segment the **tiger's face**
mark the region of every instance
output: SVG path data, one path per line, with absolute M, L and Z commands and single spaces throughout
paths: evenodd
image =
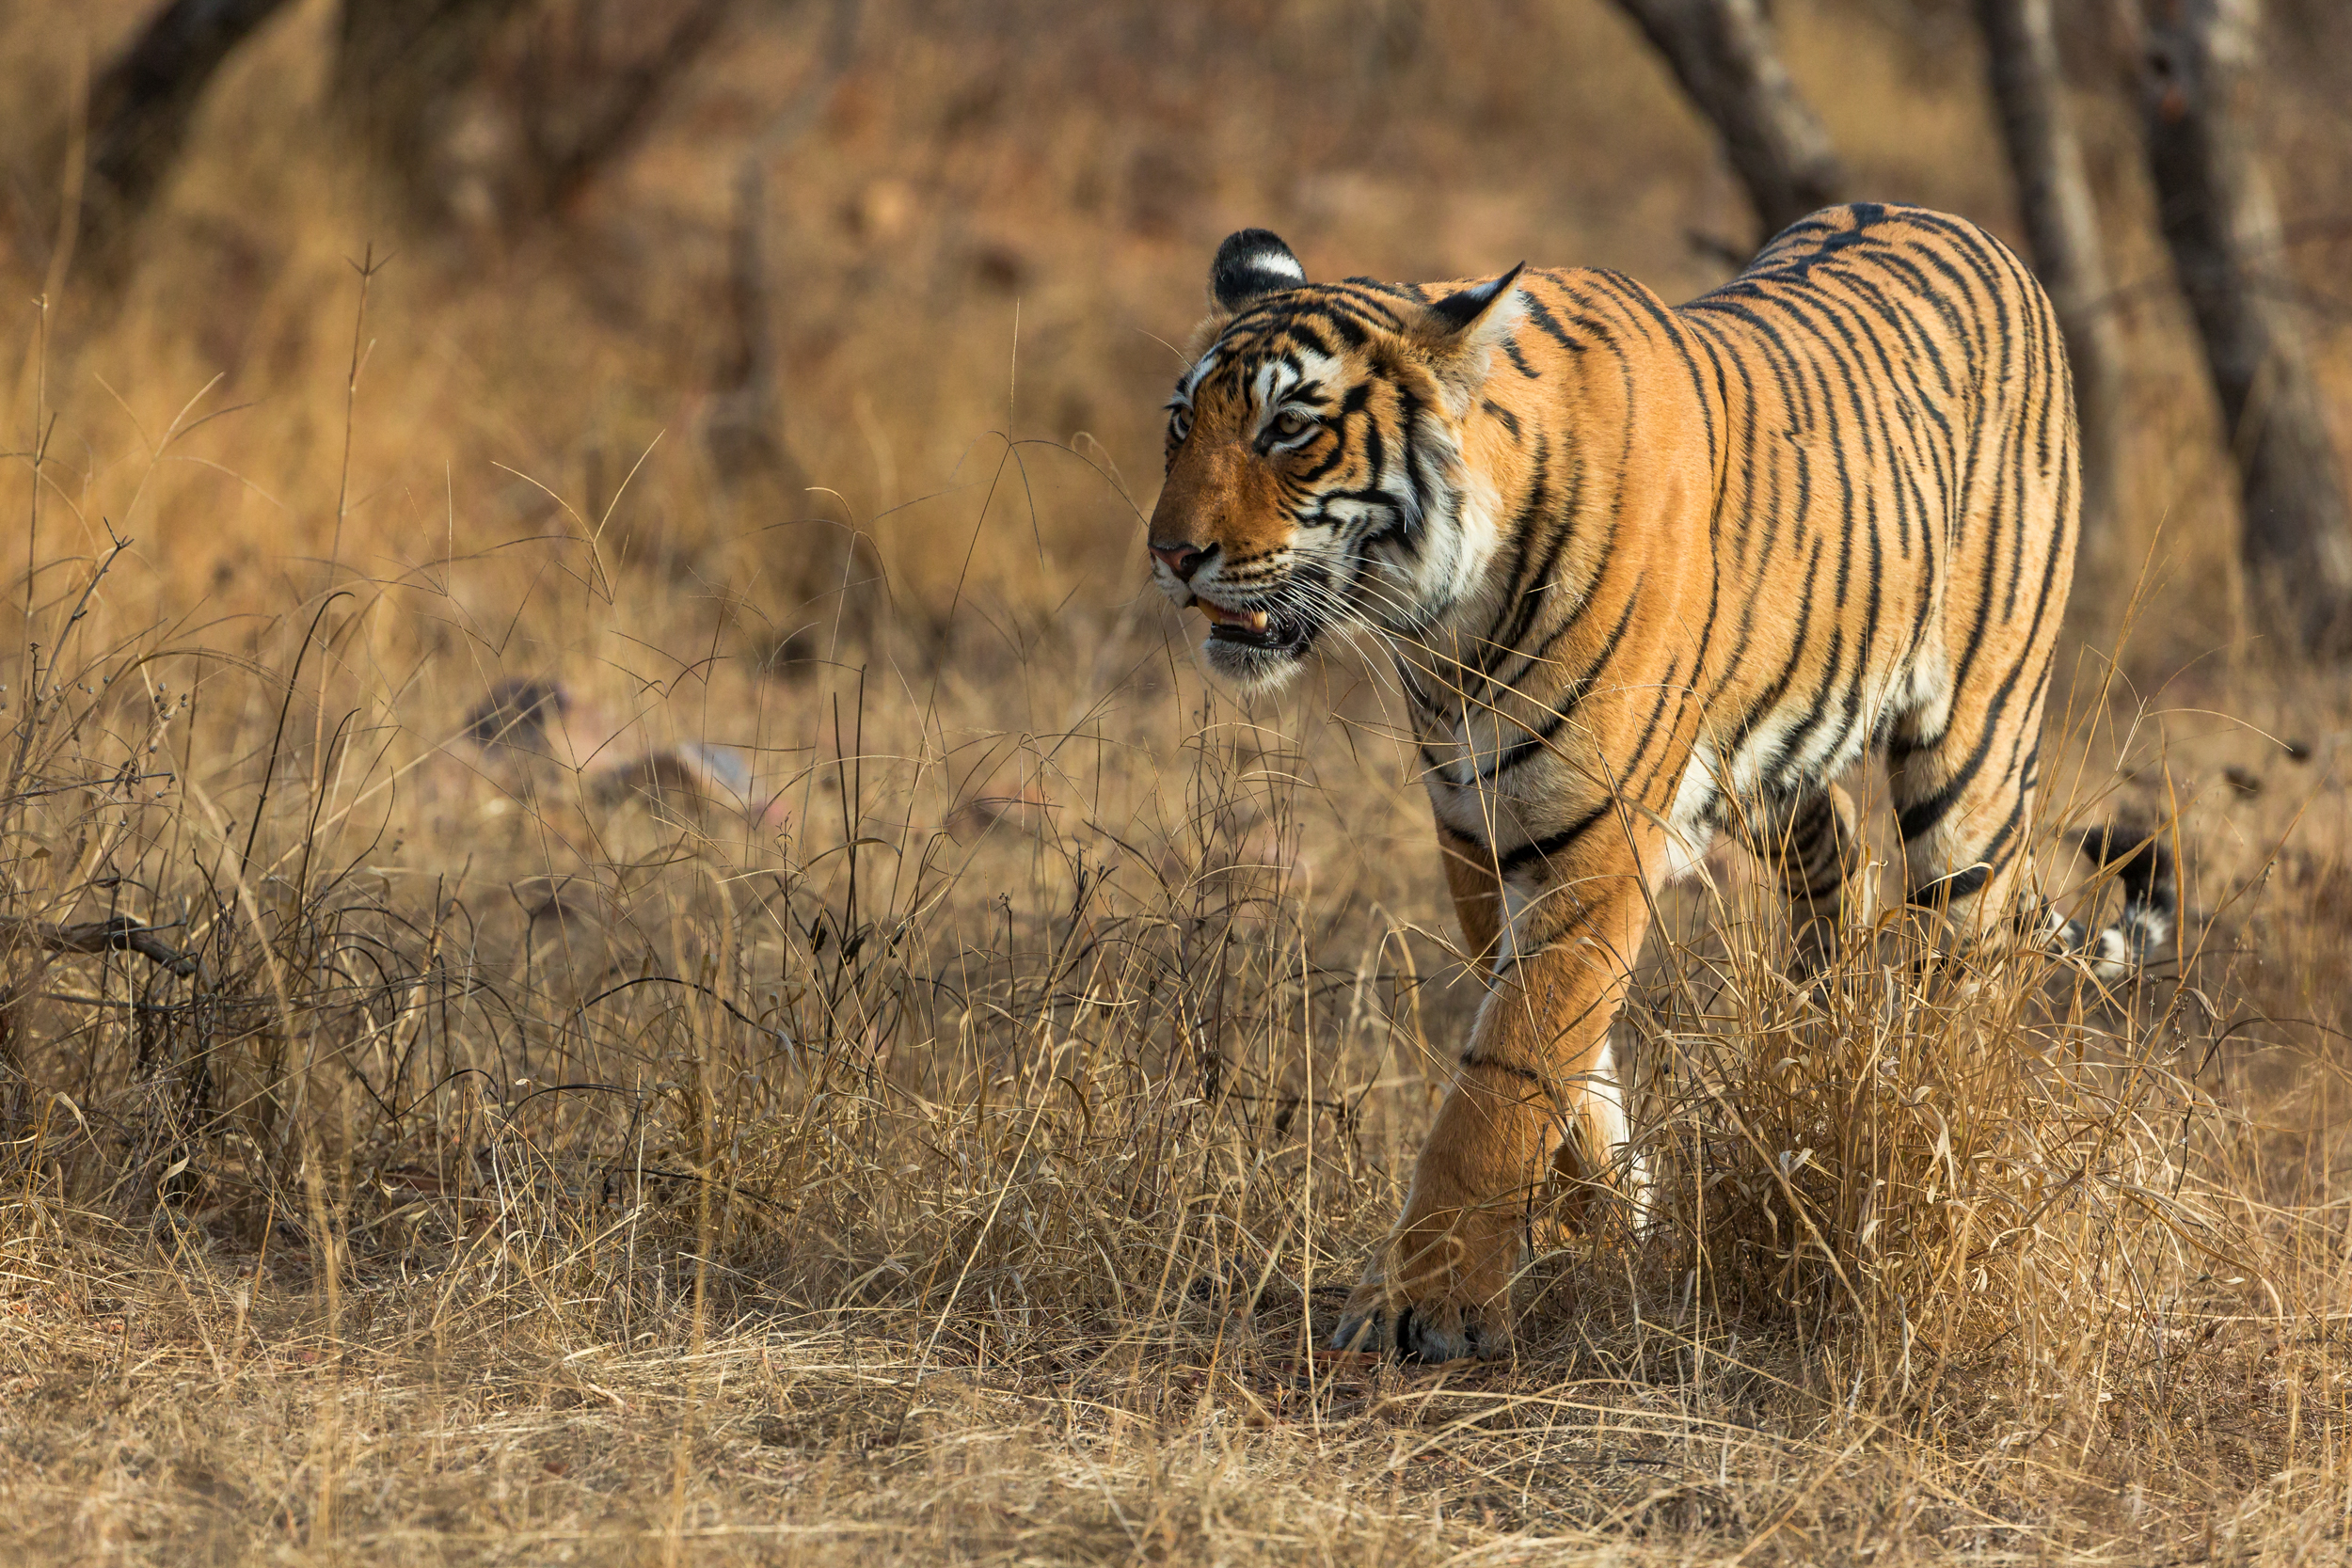
M 1311 285 L 1295 255 L 1271 232 L 1251 229 L 1224 241 L 1211 271 L 1211 315 L 1194 340 L 1200 348 L 1168 405 L 1167 478 L 1150 525 L 1154 580 L 1178 606 L 1199 608 L 1211 624 L 1204 652 L 1211 670 L 1247 690 L 1280 685 L 1327 631 L 1357 626 L 1406 636 L 1422 631 L 1472 592 L 1483 559 L 1465 527 L 1460 421 L 1486 375 L 1489 349 L 1516 325 L 1516 268 L 1500 278 L 1432 299 L 1421 292 L 1368 282 Z

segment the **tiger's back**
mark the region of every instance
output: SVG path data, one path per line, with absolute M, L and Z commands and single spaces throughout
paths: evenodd
M 1853 807 L 1831 783 L 1874 742 L 1887 751 L 1912 887 L 1970 920 L 1969 904 L 2002 902 L 2022 862 L 2043 693 L 2071 574 L 2077 506 L 2073 417 L 2062 346 L 2047 299 L 2013 254 L 1972 224 L 1915 209 L 1860 207 L 1827 211 L 1786 232 L 1729 284 L 1674 310 L 1624 276 L 1578 269 L 1526 274 L 1517 283 L 1524 317 L 1498 351 L 1461 443 L 1473 515 L 1483 480 L 1499 523 L 1486 594 L 1423 633 L 1401 657 L 1432 793 L 1452 858 L 1489 865 L 1506 905 L 1543 902 L 1547 866 L 1630 801 L 1662 820 L 1652 880 L 1693 861 L 1719 828 L 1783 854 L 1806 917 L 1836 926 L 1857 844 Z
M 1872 741 L 1885 747 L 1913 896 L 2005 893 L 2025 849 L 2044 695 L 2072 576 L 2080 499 L 2072 388 L 2054 310 L 2025 265 L 1998 241 L 1966 221 L 1914 208 L 1849 207 L 1821 213 L 1780 235 L 1739 277 L 1675 311 L 1724 411 L 1711 557 L 1737 610 L 1718 667 L 1702 761 L 1739 789 L 1768 801 L 1785 800 L 1839 773 Z

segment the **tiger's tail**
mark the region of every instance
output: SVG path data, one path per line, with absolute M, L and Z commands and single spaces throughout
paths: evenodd
M 2058 942 L 2064 952 L 2084 954 L 2100 981 L 2114 983 L 2142 967 L 2155 951 L 2173 939 L 2179 924 L 2180 890 L 2174 855 L 2165 833 L 2130 820 L 2118 820 L 2081 832 L 2074 841 L 2078 850 L 2101 868 L 2110 871 L 2123 896 L 2118 920 L 2092 932 L 2077 920 L 2064 919 L 2058 927 Z

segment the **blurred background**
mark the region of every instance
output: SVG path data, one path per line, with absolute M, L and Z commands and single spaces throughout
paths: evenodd
M 44 1560 L 134 1518 L 161 1553 L 214 1530 L 224 1562 L 336 1534 L 575 1520 L 595 1561 L 687 1560 L 681 1520 L 834 1523 L 895 1483 L 921 1561 L 965 1537 L 1058 1551 L 1024 1520 L 1076 1519 L 1105 1560 L 1148 1549 L 1128 1521 L 1196 1517 L 1216 1561 L 1374 1560 L 1438 1563 L 1521 1525 L 1689 1560 L 1700 1534 L 1815 1563 L 1881 1527 L 1946 1546 L 2166 1562 L 2343 1532 L 2344 1047 L 2352 1022 L 2352 6 L 2337 1 L 1878 0 L 24 0 L 0 8 L 0 1388 L 24 1410 L 5 1511 Z M 1931 997 L 1866 943 L 1826 992 L 1784 984 L 1779 908 L 1734 855 L 1671 896 L 1620 1033 L 1650 1142 L 1693 1176 L 1639 1247 L 1553 1255 L 1529 1278 L 1526 1377 L 1572 1376 L 1592 1445 L 1561 1402 L 1530 1400 L 1459 1474 L 1406 1464 L 1468 1425 L 1349 1384 L 1344 1449 L 1331 1383 L 1303 1353 L 1387 1227 L 1482 988 L 1459 946 L 1386 672 L 1339 647 L 1280 699 L 1237 705 L 1193 668 L 1200 627 L 1149 587 L 1141 531 L 1159 485 L 1164 404 L 1222 235 L 1272 227 L 1317 275 L 1439 280 L 1529 264 L 1621 268 L 1676 301 L 1722 282 L 1788 219 L 1834 198 L 1918 201 L 1981 221 L 2035 261 L 2077 357 L 2092 502 L 2042 767 L 2048 891 L 2078 913 L 2104 895 L 2062 834 L 2134 812 L 2185 850 L 2181 950 L 2115 992 L 2063 966 Z M 939 1457 L 937 1471 L 800 1465 L 867 1450 Z M 761 1314 L 868 1347 L 776 1346 Z M 363 1355 L 400 1394 L 344 1409 Z M 1701 1320 L 1732 1326 L 1728 1356 L 1677 1336 Z M 1236 1468 L 1235 1410 L 1273 1457 Z M 1427 1539 L 1391 1517 L 1428 1487 Z
M 1124 614 L 1175 626 L 1147 602 L 1136 527 L 1157 486 L 1160 406 L 1218 238 L 1249 223 L 1281 231 L 1318 277 L 1454 277 L 1529 262 L 1617 267 L 1679 300 L 1728 277 L 1764 230 L 1719 133 L 1636 13 L 1670 29 L 1714 0 L 1391 0 L 1191 5 L 930 0 L 85 0 L 17 7 L 0 26 L 0 324 L 12 356 L 11 446 L 42 424 L 48 497 L 34 560 L 133 537 L 108 593 L 166 618 L 278 613 L 341 573 L 389 583 L 466 561 L 436 580 L 476 624 L 561 642 L 544 569 L 660 585 L 632 633 L 672 652 L 777 670 L 881 640 L 914 669 L 964 636 L 1015 657 Z M 2158 214 L 2144 129 L 2150 25 L 2137 4 L 2046 8 L 2106 263 L 2095 307 L 2120 347 L 2113 516 L 2076 608 L 2106 647 L 2135 583 L 2146 601 L 2124 668 L 2153 682 L 2201 657 L 2280 649 L 2245 620 L 2233 451 Z M 1969 215 L 2032 254 L 1997 117 L 1979 8 L 1963 0 L 1746 0 L 1836 163 L 1828 194 L 1922 202 Z M 2280 217 L 2261 283 L 2308 351 L 2341 487 L 2352 431 L 2352 10 L 2331 0 L 2271 0 L 2246 120 Z M 555 536 L 588 544 L 500 564 L 497 551 Z M 413 626 L 416 655 L 454 646 Z

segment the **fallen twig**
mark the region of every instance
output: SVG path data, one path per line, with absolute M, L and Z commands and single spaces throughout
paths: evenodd
M 119 950 L 135 952 L 178 975 L 194 975 L 199 967 L 197 958 L 163 942 L 152 928 L 124 915 L 62 926 L 19 918 L 0 917 L 0 940 L 33 942 L 48 952 L 91 954 Z

